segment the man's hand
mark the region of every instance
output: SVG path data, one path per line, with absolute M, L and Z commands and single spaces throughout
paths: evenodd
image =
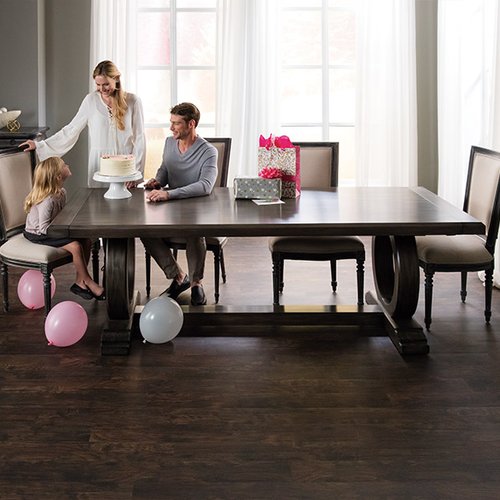
M 147 200 L 151 202 L 155 202 L 166 201 L 169 199 L 169 195 L 168 191 L 162 190 L 152 190 L 146 197 Z
M 150 178 L 144 185 L 144 188 L 147 189 L 159 189 L 161 188 L 161 184 L 154 178 Z

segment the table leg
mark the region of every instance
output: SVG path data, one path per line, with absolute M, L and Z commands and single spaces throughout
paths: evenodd
M 106 243 L 106 252 L 105 283 L 107 302 L 108 321 L 103 329 L 101 347 L 102 354 L 128 355 L 129 351 L 134 309 L 138 298 L 134 292 L 135 264 L 135 240 L 131 238 L 107 238 Z
M 419 291 L 419 270 L 415 239 L 413 236 L 374 236 L 372 243 L 372 255 L 374 278 L 378 302 L 384 311 L 387 323 L 386 325 L 391 339 L 401 354 L 419 354 L 428 353 L 429 347 L 422 327 L 412 319 L 417 307 Z

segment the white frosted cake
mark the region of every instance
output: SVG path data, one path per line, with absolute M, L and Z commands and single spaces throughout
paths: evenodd
M 132 175 L 136 172 L 135 159 L 134 155 L 102 155 L 100 159 L 100 168 L 99 173 L 104 176 L 121 177 Z

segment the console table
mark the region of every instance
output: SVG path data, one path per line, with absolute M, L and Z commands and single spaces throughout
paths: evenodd
M 9 148 L 13 146 L 16 146 L 29 139 L 35 140 L 42 139 L 46 139 L 46 133 L 49 129 L 49 127 L 23 127 L 23 125 L 20 129 L 14 132 L 10 132 L 6 127 L 0 129 L 0 149 Z
M 0 153 L 15 151 L 19 144 L 29 139 L 36 140 L 46 138 L 46 133 L 49 129 L 49 127 L 22 127 L 18 130 L 14 132 L 11 132 L 5 127 L 0 130 Z M 36 155 L 34 151 L 31 151 L 31 161 L 33 169 L 36 167 Z

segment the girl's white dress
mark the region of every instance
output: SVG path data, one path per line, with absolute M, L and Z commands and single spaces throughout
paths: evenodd
M 44 140 L 37 142 L 36 149 L 39 160 L 42 161 L 53 156 L 61 157 L 71 149 L 77 141 L 82 130 L 87 126 L 89 130 L 88 187 L 103 187 L 100 183 L 93 180 L 94 173 L 99 170 L 100 158 L 102 154 L 134 154 L 136 161 L 136 169 L 142 173 L 144 172 L 145 158 L 145 143 L 143 110 L 140 98 L 133 94 L 127 92 L 127 100 L 128 108 L 124 118 L 125 122 L 125 130 L 119 130 L 111 116 L 108 109 L 99 92 L 94 91 L 84 98 L 77 113 L 71 122 L 54 135 Z

